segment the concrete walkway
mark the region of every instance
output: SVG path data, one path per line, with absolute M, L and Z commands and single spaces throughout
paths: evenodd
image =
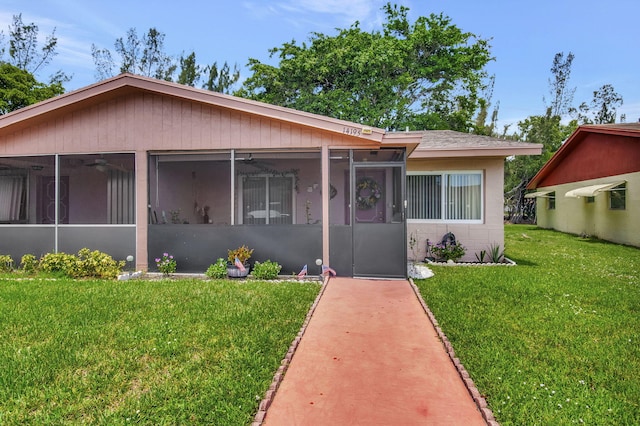
M 461 375 L 451 359 L 410 282 L 402 280 L 369 280 L 336 277 L 329 280 L 273 398 L 260 406 L 267 410 L 257 414 L 255 423 L 268 426 L 291 425 L 477 425 L 496 424 L 485 419 L 490 412 L 485 408 L 481 411 Z M 473 393 L 479 397 L 473 386 Z

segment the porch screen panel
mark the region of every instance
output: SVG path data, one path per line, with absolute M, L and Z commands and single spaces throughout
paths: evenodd
M 109 223 L 114 224 L 131 224 L 135 223 L 135 180 L 133 171 L 127 171 L 111 170 L 109 173 L 109 178 L 107 182 Z
M 446 219 L 453 220 L 477 220 L 481 219 L 481 174 L 451 174 L 447 176 L 446 198 L 447 202 L 447 212 Z
M 407 181 L 406 190 L 408 205 L 407 211 L 408 219 L 442 219 L 442 200 L 441 175 L 407 175 Z
M 24 195 L 24 184 L 25 178 L 22 176 L 0 176 L 0 222 L 18 222 L 21 218 L 21 213 Z
M 275 224 L 292 224 L 293 212 L 292 206 L 293 184 L 292 179 L 287 177 L 267 177 L 269 189 L 268 194 L 269 208 L 270 212 L 268 216 L 269 220 L 268 223 Z
M 266 223 L 266 205 L 267 201 L 266 192 L 266 180 L 262 177 L 244 177 L 243 182 L 242 193 L 244 217 L 245 223 Z

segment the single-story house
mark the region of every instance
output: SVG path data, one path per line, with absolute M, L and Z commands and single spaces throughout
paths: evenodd
M 408 252 L 407 232 L 418 233 L 423 256 L 425 238 L 438 239 L 447 231 L 454 231 L 471 252 L 503 241 L 502 218 L 503 159 L 508 155 L 539 154 L 541 147 L 451 132 L 391 132 L 367 126 L 131 74 L 123 74 L 0 117 L 0 254 L 10 254 L 17 262 L 25 252 L 38 256 L 51 251 L 75 253 L 82 247 L 106 252 L 121 260 L 133 255 L 136 269 L 155 270 L 155 259 L 167 251 L 176 258 L 179 272 L 201 272 L 229 250 L 244 244 L 254 249 L 252 261 L 274 260 L 283 265 L 282 274 L 296 273 L 307 263 L 311 275 L 320 271 L 316 263 L 327 264 L 344 276 L 405 277 Z
M 587 235 L 618 243 L 640 246 L 640 161 L 640 123 L 621 123 L 623 124 L 585 125 L 579 127 L 528 184 L 527 189 L 536 191 L 525 195 L 530 198 L 536 198 L 537 223 L 540 227 L 553 229 L 578 235 Z

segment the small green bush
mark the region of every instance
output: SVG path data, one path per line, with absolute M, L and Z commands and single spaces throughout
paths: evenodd
M 20 269 L 24 272 L 30 274 L 35 273 L 38 268 L 38 261 L 35 255 L 31 254 L 24 254 L 21 259 L 20 265 Z
M 72 272 L 72 276 L 78 278 L 86 277 L 87 278 L 93 277 L 97 278 L 112 279 L 116 278 L 121 272 L 125 264 L 125 261 L 117 261 L 107 254 L 96 250 L 92 251 L 87 248 L 83 248 L 78 253 L 76 266 Z
M 125 261 L 116 261 L 109 255 L 98 250 L 92 251 L 87 248 L 84 248 L 79 251 L 77 256 L 65 253 L 48 253 L 43 256 L 40 261 L 39 266 L 42 271 L 47 273 L 58 274 L 73 278 L 98 278 L 111 279 L 116 278 L 121 271 L 125 264 Z
M 39 269 L 44 272 L 59 275 L 72 276 L 71 272 L 76 268 L 77 259 L 74 255 L 61 252 L 57 253 L 46 253 L 40 260 L 39 265 Z
M 282 268 L 283 267 L 276 262 L 274 262 L 267 260 L 262 263 L 256 261 L 254 265 L 252 275 L 257 279 L 263 279 L 267 280 L 276 279 L 278 275 Z
M 206 276 L 213 279 L 221 279 L 227 277 L 227 261 L 222 258 L 218 258 L 217 261 L 209 266 L 205 273 Z
M 0 255 L 0 272 L 12 272 L 13 270 L 13 260 L 11 256 L 9 255 Z

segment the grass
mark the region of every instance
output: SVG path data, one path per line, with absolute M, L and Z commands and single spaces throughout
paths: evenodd
M 575 424 L 626 425 L 640 424 L 640 250 L 528 226 L 510 225 L 505 228 L 506 256 L 518 262 L 517 267 L 458 267 L 434 266 L 435 277 L 416 281 L 421 293 L 480 391 L 484 395 L 498 422 L 504 425 L 571 425 Z
M 42 279 L 20 280 L 4 277 L 0 282 L 0 424 L 181 424 L 241 425 L 250 423 L 259 403 L 319 291 L 318 283 L 291 283 L 183 280 L 141 281 L 84 281 Z

